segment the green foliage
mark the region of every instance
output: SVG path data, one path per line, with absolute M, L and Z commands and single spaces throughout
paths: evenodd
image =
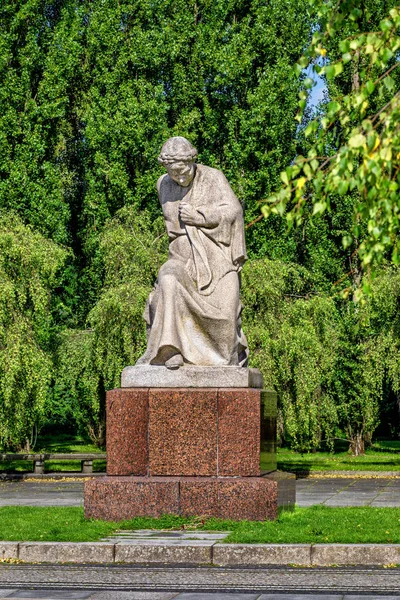
M 77 425 L 79 430 L 88 434 L 93 442 L 101 446 L 105 444 L 104 389 L 99 371 L 96 367 L 94 355 L 94 332 L 90 330 L 64 330 L 60 335 L 56 356 L 55 383 L 53 394 L 50 398 L 49 411 L 49 421 L 61 424 L 67 424 L 73 420 Z
M 276 0 L 267 6 L 259 0 L 252 0 L 245 5 L 240 0 L 207 2 L 115 0 L 105 3 L 101 0 L 35 0 L 28 2 L 5 0 L 0 9 L 0 49 L 0 207 L 12 208 L 46 235 L 73 248 L 76 258 L 67 277 L 79 282 L 65 299 L 70 311 L 68 327 L 81 327 L 101 292 L 103 281 L 102 262 L 98 252 L 99 236 L 106 221 L 125 205 L 148 210 L 153 217 L 159 212 L 154 183 L 161 171 L 156 158 L 162 143 L 169 135 L 186 135 L 199 148 L 201 161 L 223 169 L 247 209 L 249 222 L 260 213 L 257 202 L 275 188 L 288 156 L 295 154 L 297 96 L 300 82 L 288 76 L 292 65 L 301 54 L 310 32 L 307 1 Z M 280 224 L 270 225 L 263 222 L 256 225 L 247 238 L 252 255 L 261 256 L 267 253 L 291 254 L 291 240 L 278 241 Z
M 400 324 L 397 313 L 400 285 L 400 272 L 396 267 L 379 270 L 373 283 L 371 296 L 367 297 L 361 306 L 316 292 L 314 276 L 308 271 L 297 265 L 264 259 L 252 261 L 246 265 L 242 277 L 243 319 L 251 350 L 251 363 L 263 372 L 266 387 L 274 387 L 278 393 L 280 416 L 280 436 L 295 449 L 304 451 L 315 450 L 323 440 L 333 447 L 333 438 L 340 437 L 347 439 L 354 454 L 364 453 L 364 441 L 370 440 L 379 422 L 379 413 L 385 389 L 390 388 L 398 397 L 400 377 L 399 366 L 399 340 Z
M 66 259 L 66 252 L 57 245 L 23 224 L 15 215 L 1 213 L 0 220 L 0 448 L 21 447 L 25 445 L 33 427 L 43 416 L 52 376 L 51 344 L 53 323 L 51 316 L 51 293 L 58 284 L 57 276 Z
M 358 308 L 337 298 L 334 284 L 356 289 L 362 280 L 357 250 L 365 265 L 380 262 L 390 247 L 396 262 L 398 158 L 397 87 L 398 14 L 385 17 L 393 2 L 366 0 L 361 15 L 354 0 L 334 2 L 275 0 L 267 5 L 260 1 L 109 0 L 4 0 L 0 12 L 0 209 L 17 213 L 22 220 L 2 221 L 13 241 L 0 258 L 8 275 L 0 283 L 0 444 L 23 444 L 33 422 L 75 424 L 101 446 L 104 440 L 104 391 L 119 384 L 121 368 L 136 361 L 145 347 L 144 305 L 168 249 L 154 182 L 162 171 L 156 160 L 162 142 L 170 135 L 185 135 L 200 149 L 200 161 L 223 170 L 244 205 L 250 261 L 243 273 L 244 318 L 254 365 L 262 368 L 268 385 L 279 391 L 282 436 L 300 449 L 314 449 L 322 438 L 345 433 L 350 440 L 373 435 L 384 392 L 394 405 L 398 392 L 397 271 L 380 271 L 372 285 L 373 296 Z M 303 72 L 309 63 L 327 79 L 330 98 L 313 119 L 306 104 L 311 81 Z M 285 186 L 275 197 L 270 218 L 259 220 L 260 202 L 280 185 L 280 176 Z M 301 221 L 301 227 L 286 231 L 286 220 Z M 302 76 L 293 76 L 292 65 L 297 62 Z M 8 253 L 21 243 L 17 259 Z M 26 269 L 9 275 L 9 267 Z
M 339 329 L 337 311 L 333 300 L 328 297 L 312 294 L 312 276 L 304 269 L 298 266 L 265 260 L 253 261 L 246 266 L 243 275 L 244 326 L 250 342 L 252 364 L 263 371 L 266 387 L 273 386 L 278 392 L 283 435 L 297 449 L 308 450 L 318 447 L 322 437 L 331 437 L 338 422 L 337 410 L 331 391 L 335 363 L 338 351 Z
M 400 141 L 398 126 L 400 106 L 396 80 L 393 75 L 399 64 L 397 56 L 400 45 L 400 13 L 398 8 L 392 8 L 387 16 L 378 22 L 378 31 L 371 30 L 371 10 L 364 19 L 357 2 L 344 0 L 338 3 L 315 0 L 321 27 L 314 32 L 311 44 L 297 66 L 297 73 L 313 62 L 315 71 L 331 82 L 338 78 L 339 86 L 330 85 L 332 101 L 327 104 L 322 117 L 309 122 L 304 134 L 313 141 L 305 157 L 301 155 L 280 175 L 285 186 L 269 199 L 269 204 L 263 207 L 264 216 L 268 216 L 271 212 L 283 215 L 287 208 L 286 217 L 289 223 L 300 223 L 308 205 L 312 204 L 314 216 L 331 209 L 332 198 L 350 193 L 353 198 L 353 224 L 350 233 L 343 236 L 344 248 L 354 243 L 364 267 L 379 264 L 390 250 L 392 261 L 398 265 L 398 235 L 400 231 L 398 204 Z M 300 95 L 298 120 L 302 121 L 307 93 L 305 89 Z M 340 79 L 347 74 L 347 90 L 344 82 L 340 86 Z M 332 47 L 332 59 L 329 63 L 325 58 Z M 339 37 L 340 55 L 336 56 L 335 51 Z M 305 87 L 313 86 L 311 79 Z

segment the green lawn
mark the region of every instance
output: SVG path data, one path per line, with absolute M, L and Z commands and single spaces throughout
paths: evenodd
M 105 448 L 99 448 L 92 443 L 86 438 L 79 435 L 63 434 L 58 433 L 56 434 L 47 434 L 38 437 L 34 452 L 39 453 L 43 452 L 54 453 L 69 453 L 76 452 L 85 453 L 105 452 Z
M 277 453 L 278 467 L 279 470 L 295 472 L 298 471 L 307 471 L 311 472 L 321 470 L 325 471 L 336 470 L 352 470 L 357 471 L 361 470 L 374 471 L 400 471 L 400 441 L 380 441 L 374 443 L 372 448 L 368 448 L 364 456 L 353 457 L 347 450 L 336 451 L 332 453 L 328 452 L 321 452 L 302 454 L 292 451 L 286 448 L 279 448 Z M 261 468 L 263 468 L 263 453 L 261 453 Z
M 113 523 L 84 519 L 83 508 L 67 507 L 0 507 L 0 540 L 15 541 L 96 541 L 119 529 L 179 529 L 185 526 L 185 529 L 232 531 L 225 541 L 233 543 L 400 543 L 400 509 L 392 508 L 333 508 L 321 506 L 314 506 L 309 508 L 297 508 L 292 512 L 283 511 L 276 522 L 238 522 L 213 519 L 206 520 L 169 516 L 156 519 L 150 518 L 139 518 L 118 523 Z

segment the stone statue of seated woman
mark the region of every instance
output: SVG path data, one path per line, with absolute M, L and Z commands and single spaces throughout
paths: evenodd
M 248 357 L 247 342 L 242 330 L 241 321 L 240 282 L 239 273 L 246 259 L 243 216 L 242 207 L 222 172 L 216 169 L 196 163 L 197 151 L 188 140 L 182 137 L 171 137 L 163 146 L 158 160 L 168 170 L 158 181 L 157 186 L 169 240 L 169 258 L 161 268 L 154 288 L 149 297 L 144 315 L 147 323 L 148 342 L 146 351 L 136 365 L 164 365 L 171 370 L 185 365 L 210 366 L 246 366 Z

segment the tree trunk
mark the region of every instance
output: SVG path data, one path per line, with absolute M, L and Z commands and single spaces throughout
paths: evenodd
M 360 433 L 355 433 L 351 440 L 350 445 L 350 449 L 352 453 L 353 456 L 365 455 L 365 450 L 364 439 L 363 435 L 360 431 Z

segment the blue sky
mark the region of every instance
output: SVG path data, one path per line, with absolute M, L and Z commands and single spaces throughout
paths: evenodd
M 309 98 L 309 102 L 311 106 L 316 106 L 323 98 L 323 93 L 326 88 L 326 84 L 324 80 L 315 73 L 314 73 L 312 78 L 316 81 L 316 85 L 311 89 Z

